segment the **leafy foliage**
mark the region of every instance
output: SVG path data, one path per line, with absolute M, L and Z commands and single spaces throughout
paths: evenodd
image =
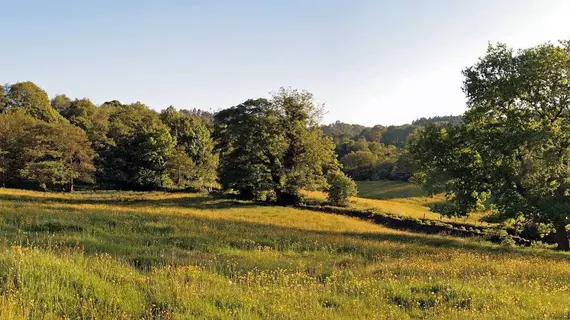
M 429 117 L 427 118 L 423 117 L 416 120 L 412 122 L 412 125 L 419 126 L 424 126 L 428 124 L 448 124 L 457 125 L 461 124 L 462 116 L 436 116 L 434 117 Z
M 67 95 L 63 94 L 59 94 L 54 97 L 51 101 L 51 105 L 54 109 L 60 113 L 60 114 L 66 110 L 71 106 L 72 102 L 72 101 Z
M 560 249 L 570 250 L 565 227 L 570 221 L 570 86 L 568 82 L 570 71 L 570 42 L 562 42 L 558 45 L 548 43 L 516 52 L 502 44 L 489 47 L 486 55 L 473 66 L 464 71 L 465 78 L 464 89 L 467 96 L 469 109 L 464 116 L 463 125 L 440 128 L 433 125 L 426 128 L 410 149 L 421 169 L 417 179 L 431 192 L 445 191 L 449 198 L 448 213 L 465 214 L 480 207 L 487 201 L 491 201 L 498 212 L 506 217 L 523 217 L 539 222 L 552 223 L 556 227 Z
M 93 163 L 94 153 L 85 132 L 78 128 L 67 124 L 64 125 L 39 122 L 27 129 L 24 137 L 25 141 L 24 156 L 26 163 L 24 167 L 21 171 L 22 176 L 32 181 L 39 183 L 43 189 L 47 189 L 47 186 L 52 185 L 68 186 L 71 192 L 74 188 L 74 181 L 78 179 L 87 182 L 92 181 L 92 175 L 95 170 Z
M 94 117 L 97 111 L 97 107 L 88 99 L 76 99 L 71 102 L 67 108 L 61 110 L 60 114 L 67 119 L 71 123 L 89 133 L 93 132 L 93 125 Z
M 22 82 L 7 86 L 4 90 L 6 90 L 4 103 L 0 107 L 0 113 L 9 113 L 19 110 L 23 110 L 26 114 L 43 121 L 50 122 L 58 122 L 62 120 L 62 118 L 55 109 L 52 108 L 49 101 L 47 93 L 32 82 Z
M 169 165 L 172 169 L 169 176 L 176 181 L 176 185 L 180 188 L 192 186 L 199 188 L 210 187 L 215 183 L 218 160 L 217 156 L 213 153 L 214 143 L 211 137 L 211 133 L 201 118 L 191 116 L 177 110 L 171 106 L 161 112 L 160 117 L 163 123 L 167 125 L 170 129 L 170 133 L 176 140 L 176 149 L 178 152 L 169 160 L 173 163 Z M 181 170 L 187 170 L 183 173 Z
M 357 196 L 357 187 L 355 182 L 340 171 L 335 172 L 331 172 L 328 176 L 329 181 L 328 196 L 328 201 L 332 204 L 338 206 L 346 206 L 352 196 Z
M 157 113 L 140 103 L 116 107 L 109 117 L 108 131 L 105 147 L 100 156 L 101 169 L 99 178 L 105 183 L 120 188 L 153 189 L 169 186 L 169 180 L 167 163 L 174 149 L 175 140 L 170 134 L 169 128 L 162 123 Z
M 0 114 L 0 172 L 2 176 L 2 186 L 21 185 L 22 181 L 20 171 L 26 163 L 24 157 L 25 140 L 24 137 L 28 129 L 39 121 L 25 114 L 23 110 L 8 114 Z
M 366 127 L 361 125 L 353 124 L 348 124 L 337 120 L 336 122 L 328 125 L 323 125 L 322 127 L 324 134 L 333 137 L 345 137 L 352 138 L 358 136 Z
M 245 197 L 255 197 L 268 192 L 273 193 L 281 204 L 296 203 L 299 199 L 299 191 L 304 188 L 326 187 L 326 171 L 337 167 L 332 141 L 324 136 L 317 120 L 319 109 L 314 105 L 311 94 L 301 91 L 281 89 L 271 100 L 261 99 L 247 101 L 237 106 L 218 112 L 215 116 L 215 127 L 217 148 L 220 152 L 220 168 L 219 173 L 220 181 L 224 187 L 237 190 Z

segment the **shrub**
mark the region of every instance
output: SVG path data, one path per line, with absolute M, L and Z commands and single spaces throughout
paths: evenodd
M 340 171 L 331 173 L 328 177 L 328 181 L 330 186 L 328 192 L 328 200 L 332 205 L 341 206 L 345 206 L 348 204 L 350 196 L 355 196 L 357 193 L 357 188 L 356 183 L 341 172 Z
M 516 242 L 515 241 L 512 237 L 507 235 L 508 236 L 503 237 L 500 243 L 502 245 L 500 246 L 509 247 L 514 247 L 516 246 Z

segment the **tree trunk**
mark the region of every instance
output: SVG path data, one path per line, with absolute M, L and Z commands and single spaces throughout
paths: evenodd
M 560 222 L 556 224 L 556 238 L 558 246 L 558 250 L 565 251 L 570 251 L 570 245 L 566 228 L 566 224 L 562 222 Z
M 69 192 L 71 193 L 74 192 L 74 183 L 73 179 L 71 179 L 70 188 Z

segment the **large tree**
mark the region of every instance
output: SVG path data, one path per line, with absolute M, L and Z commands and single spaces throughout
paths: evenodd
M 137 103 L 130 105 L 122 105 L 118 102 L 103 106 L 103 110 L 111 109 L 106 130 L 106 136 L 100 148 L 98 161 L 99 169 L 99 179 L 105 184 L 120 188 L 155 189 L 168 186 L 169 182 L 167 162 L 174 150 L 175 140 L 170 134 L 169 128 L 161 122 L 158 114 L 141 103 Z
M 74 191 L 75 180 L 80 180 L 86 182 L 92 182 L 92 175 L 96 169 L 93 164 L 94 152 L 84 131 L 68 123 L 52 123 L 38 122 L 27 128 L 23 138 L 25 145 L 22 152 L 26 163 L 20 173 L 24 178 L 37 183 L 45 190 L 51 185 L 66 186 L 70 192 Z
M 1 186 L 19 185 L 21 181 L 20 171 L 25 164 L 24 154 L 25 142 L 24 136 L 29 129 L 39 121 L 27 115 L 22 111 L 5 114 L 0 114 L 0 166 Z
M 279 117 L 267 99 L 257 99 L 255 100 L 248 100 L 241 104 L 221 111 L 215 114 L 215 123 L 214 136 L 216 143 L 216 149 L 220 155 L 219 178 L 223 188 L 237 190 L 243 198 L 253 198 L 276 188 L 275 182 L 280 185 L 278 176 L 273 180 L 272 173 L 279 170 L 279 161 L 283 156 L 287 144 L 279 129 Z
M 330 170 L 337 170 L 338 164 L 335 158 L 333 141 L 324 135 L 318 121 L 319 108 L 314 104 L 312 95 L 304 91 L 281 89 L 269 100 L 263 99 L 249 100 L 237 106 L 218 112 L 215 116 L 215 129 L 217 148 L 220 152 L 220 181 L 224 187 L 238 190 L 243 196 L 252 197 L 265 193 L 274 194 L 280 204 L 293 204 L 299 200 L 299 191 L 304 188 L 327 187 L 326 172 Z
M 5 102 L 0 107 L 0 113 L 10 113 L 18 110 L 22 110 L 27 114 L 39 120 L 47 122 L 58 122 L 63 119 L 51 105 L 47 93 L 32 82 L 22 82 L 7 86 L 4 90 L 6 91 L 5 96 Z
M 560 250 L 570 250 L 566 228 L 570 221 L 570 82 L 570 42 L 562 42 L 557 45 L 549 43 L 527 49 L 515 51 L 502 44 L 489 46 L 487 54 L 473 66 L 465 70 L 464 90 L 468 99 L 468 109 L 460 126 L 438 127 L 434 125 L 428 126 L 410 142 L 410 152 L 417 161 L 419 172 L 415 177 L 432 193 L 447 192 L 449 200 L 446 213 L 464 215 L 482 206 L 487 201 L 493 203 L 499 214 L 505 217 L 520 217 L 554 225 Z

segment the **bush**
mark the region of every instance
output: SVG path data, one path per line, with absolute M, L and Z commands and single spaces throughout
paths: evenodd
M 514 247 L 516 246 L 516 242 L 515 241 L 512 237 L 507 235 L 508 236 L 503 237 L 500 243 L 502 245 L 500 246 L 509 247 Z
M 340 171 L 329 174 L 328 178 L 328 182 L 330 186 L 328 192 L 328 200 L 332 205 L 341 206 L 345 206 L 348 204 L 350 196 L 355 196 L 357 193 L 357 187 L 355 182 Z

